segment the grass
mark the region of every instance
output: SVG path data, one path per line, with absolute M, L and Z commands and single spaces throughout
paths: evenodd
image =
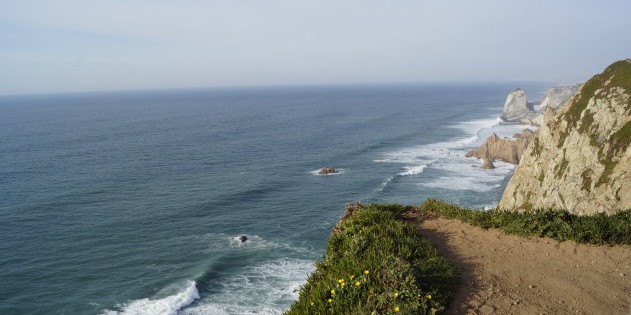
M 410 206 L 372 204 L 368 205 L 355 204 L 347 207 L 347 212 L 337 225 L 328 241 L 325 259 L 316 263 L 316 268 L 300 291 L 299 298 L 285 314 L 433 314 L 441 312 L 452 296 L 459 279 L 455 269 L 437 250 L 429 241 L 418 235 L 414 225 L 403 220 L 405 214 L 415 210 Z
M 580 121 L 579 133 L 588 133 L 594 121 L 594 113 L 586 110 L 591 99 L 596 99 L 604 97 L 614 88 L 621 88 L 631 93 L 631 63 L 625 60 L 621 60 L 614 63 L 607 67 L 603 73 L 594 76 L 586 82 L 574 99 L 569 105 L 567 111 L 557 120 L 565 120 L 571 128 L 578 126 Z M 629 137 L 622 136 L 619 145 L 614 138 L 614 150 L 628 144 Z M 558 148 L 562 147 L 569 132 L 561 132 L 559 137 Z M 623 104 L 626 113 L 631 113 L 631 98 L 629 98 L 626 104 Z M 598 143 L 597 139 L 592 137 L 592 143 Z M 629 130 L 623 131 L 628 136 Z
M 590 216 L 577 216 L 566 211 L 548 210 L 537 210 L 521 213 L 498 210 L 478 211 L 464 208 L 437 200 L 429 199 L 422 204 L 418 210 L 422 213 L 438 214 L 447 218 L 454 218 L 486 229 L 491 228 L 496 228 L 508 234 L 513 234 L 523 236 L 547 237 L 561 241 L 572 240 L 579 243 L 606 245 L 631 244 L 631 209 L 608 216 L 602 213 Z
M 568 122 L 570 126 L 575 127 L 581 119 L 581 115 L 588 105 L 590 99 L 607 94 L 612 87 L 619 87 L 631 92 L 631 63 L 623 60 L 614 63 L 607 67 L 603 73 L 594 76 L 586 82 L 562 118 Z M 584 129 L 588 130 L 592 122 L 589 119 L 594 117 L 587 117 L 586 121 L 583 121 Z M 628 112 L 631 104 L 624 104 Z
M 299 298 L 285 314 L 437 314 L 442 312 L 451 299 L 460 280 L 456 270 L 438 251 L 430 242 L 419 235 L 413 223 L 405 222 L 410 215 L 436 215 L 459 220 L 487 229 L 496 228 L 508 234 L 527 236 L 547 237 L 561 241 L 572 240 L 581 243 L 604 245 L 631 244 L 631 209 L 610 216 L 603 214 L 588 216 L 577 216 L 566 211 L 538 210 L 522 213 L 503 211 L 496 209 L 486 211 L 472 210 L 429 198 L 418 209 L 410 206 L 374 204 L 364 205 L 356 204 L 347 206 L 346 212 L 333 230 L 327 244 L 326 255 L 322 261 L 316 262 L 316 268 L 300 291 Z

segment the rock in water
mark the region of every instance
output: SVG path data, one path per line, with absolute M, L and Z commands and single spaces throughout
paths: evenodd
M 526 94 L 522 89 L 518 88 L 510 92 L 505 103 L 502 116 L 500 118 L 506 121 L 513 122 L 519 122 L 524 119 L 533 119 L 537 115 L 528 104 Z
M 491 162 L 498 159 L 508 163 L 518 164 L 520 159 L 528 144 L 528 139 L 522 139 L 512 140 L 506 139 L 502 139 L 494 133 L 493 135 L 489 136 L 485 142 L 481 146 L 466 153 L 465 157 L 476 157 L 479 159 L 490 159 Z
M 322 168 L 318 173 L 318 174 L 323 175 L 334 174 L 339 172 L 334 168 L 332 167 L 325 167 L 327 168 Z
M 489 158 L 485 158 L 482 166 L 480 167 L 483 169 L 494 169 L 495 167 L 491 159 Z
M 581 86 L 580 83 L 576 85 L 568 86 L 562 86 L 551 88 L 548 90 L 545 96 L 541 101 L 540 105 L 541 107 L 540 111 L 543 111 L 548 108 L 555 110 L 565 106 L 570 99 L 575 95 Z
M 577 92 L 581 85 L 581 84 L 570 86 L 566 86 L 554 87 L 548 90 L 545 97 L 539 101 L 539 107 L 536 116 L 530 119 L 526 118 L 521 120 L 522 123 L 538 126 L 545 124 L 550 114 L 554 115 L 556 111 L 566 106 L 568 102 Z
M 565 209 L 575 214 L 586 215 L 601 213 L 611 214 L 621 210 L 631 208 L 631 135 L 631 59 L 616 62 L 608 67 L 604 72 L 593 77 L 581 87 L 580 91 L 552 118 L 546 118 L 546 123 L 540 127 L 523 155 L 519 165 L 504 191 L 499 207 L 504 209 L 524 211 L 540 208 Z
M 487 141 L 486 144 L 486 149 L 484 161 L 482 166 L 480 167 L 483 169 L 494 169 L 495 167 L 493 163 L 493 159 L 490 155 L 489 143 Z
M 248 239 L 245 235 L 243 235 L 239 237 L 239 239 L 241 242 L 242 243 L 246 242 Z

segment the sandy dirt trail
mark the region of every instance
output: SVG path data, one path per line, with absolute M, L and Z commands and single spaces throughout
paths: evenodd
M 415 222 L 420 233 L 434 243 L 439 249 L 459 270 L 462 275 L 463 283 L 446 313 L 451 314 L 631 314 L 631 246 L 597 246 L 578 244 L 570 241 L 560 242 L 545 238 L 528 238 L 508 235 L 496 230 L 485 230 L 456 220 L 434 217 L 430 218 L 417 218 Z

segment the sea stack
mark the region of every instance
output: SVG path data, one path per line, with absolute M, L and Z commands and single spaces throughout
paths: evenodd
M 510 92 L 505 103 L 502 116 L 500 118 L 504 120 L 510 122 L 518 122 L 524 119 L 531 119 L 535 117 L 536 113 L 532 110 L 532 106 L 528 104 L 526 94 L 520 87 Z

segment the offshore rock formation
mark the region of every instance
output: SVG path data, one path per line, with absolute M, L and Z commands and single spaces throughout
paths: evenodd
M 570 98 L 576 94 L 581 85 L 578 85 L 554 87 L 548 90 L 544 98 L 536 102 L 528 102 L 525 92 L 521 89 L 516 89 L 510 92 L 503 109 L 503 113 L 500 118 L 509 122 L 518 122 L 529 125 L 540 126 L 544 124 L 546 115 L 549 111 L 553 115 L 558 110 L 566 105 Z
M 518 122 L 523 119 L 530 119 L 535 118 L 536 114 L 533 110 L 532 104 L 528 104 L 526 94 L 522 89 L 518 88 L 510 92 L 508 96 L 503 109 L 503 113 L 500 118 L 505 121 L 514 122 Z
M 490 151 L 487 143 L 486 154 L 483 163 L 484 164 L 480 167 L 483 169 L 494 169 L 495 167 L 493 163 L 493 159 L 490 154 Z
M 555 110 L 565 106 L 572 96 L 576 94 L 581 85 L 580 83 L 576 85 L 568 86 L 561 86 L 552 88 L 548 90 L 545 97 L 541 100 L 540 104 L 540 112 L 544 111 L 548 108 Z
M 332 167 L 327 167 L 320 169 L 318 173 L 320 175 L 325 175 L 334 174 L 339 173 L 337 172 L 339 171 Z
M 591 78 L 569 102 L 567 106 L 559 110 L 553 118 L 546 119 L 546 123 L 540 127 L 532 139 L 506 189 L 499 204 L 499 208 L 526 211 L 539 208 L 554 208 L 565 209 L 573 213 L 585 215 L 604 212 L 610 214 L 631 207 L 631 112 L 631 58 L 612 64 L 602 73 Z
M 518 164 L 528 144 L 528 139 L 522 139 L 522 138 L 514 140 L 506 139 L 501 138 L 494 133 L 493 135 L 489 136 L 485 142 L 481 146 L 466 153 L 465 157 L 474 157 L 485 160 L 483 167 L 492 165 L 492 163 L 488 164 L 487 160 L 491 161 L 500 160 L 514 164 Z

